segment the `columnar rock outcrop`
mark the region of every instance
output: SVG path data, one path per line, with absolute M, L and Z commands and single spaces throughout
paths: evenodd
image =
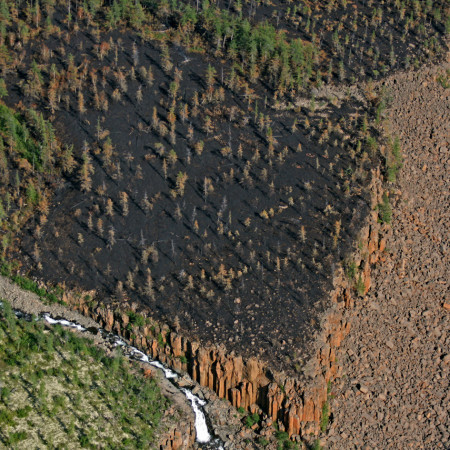
M 168 326 L 151 321 L 147 324 L 139 327 L 131 323 L 127 312 L 138 309 L 136 304 L 112 304 L 104 305 L 88 300 L 93 296 L 75 296 L 68 294 L 65 300 L 79 310 L 92 318 L 107 330 L 115 332 L 127 338 L 135 345 L 175 370 L 186 372 L 202 386 L 210 388 L 220 397 L 229 400 L 236 408 L 241 407 L 252 412 L 263 411 L 292 437 L 318 433 L 323 406 L 327 400 L 329 382 L 338 375 L 338 366 L 336 362 L 336 351 L 351 327 L 343 317 L 344 310 L 352 307 L 354 300 L 354 286 L 341 267 L 334 276 L 334 288 L 330 295 L 330 307 L 323 317 L 320 335 L 317 340 L 315 354 L 305 367 L 305 375 L 298 379 L 274 373 L 264 362 L 251 358 L 245 361 L 241 356 L 228 352 L 224 346 L 202 346 L 199 342 L 193 341 L 172 330 Z M 371 266 L 381 258 L 385 245 L 385 236 L 389 231 L 389 225 L 379 223 L 377 207 L 382 201 L 383 190 L 380 169 L 373 169 L 370 189 L 372 210 L 360 234 L 358 247 L 352 256 L 354 264 L 364 285 L 363 296 L 369 290 L 371 282 L 370 276 Z M 150 317 L 150 311 L 140 310 L 139 314 Z

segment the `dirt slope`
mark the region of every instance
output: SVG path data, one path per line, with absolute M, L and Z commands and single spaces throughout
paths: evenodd
M 352 329 L 338 356 L 345 374 L 333 388 L 334 398 L 332 405 L 333 420 L 327 440 L 327 449 L 367 448 L 374 449 L 404 448 L 425 449 L 450 448 L 450 420 L 448 406 L 450 402 L 449 378 L 450 360 L 450 332 L 449 289 L 450 285 L 449 232 L 450 215 L 449 202 L 450 175 L 449 170 L 450 104 L 450 89 L 444 89 L 436 79 L 439 74 L 444 74 L 449 64 L 434 68 L 426 68 L 417 73 L 401 74 L 388 79 L 385 84 L 392 98 L 389 131 L 400 138 L 404 156 L 404 165 L 394 189 L 392 233 L 387 245 L 386 260 L 374 272 L 374 283 L 369 296 L 350 313 Z

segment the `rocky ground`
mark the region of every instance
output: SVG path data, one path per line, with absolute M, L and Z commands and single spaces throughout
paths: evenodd
M 94 320 L 64 306 L 56 303 L 46 305 L 40 300 L 39 296 L 34 293 L 22 289 L 7 278 L 0 275 L 0 299 L 6 299 L 11 305 L 13 309 L 17 309 L 36 316 L 46 312 L 55 318 L 62 317 L 70 321 L 76 322 L 86 328 L 98 328 L 98 324 Z
M 449 142 L 450 138 L 450 89 L 445 89 L 436 79 L 449 68 L 449 63 L 436 67 L 423 69 L 416 73 L 398 74 L 384 82 L 392 99 L 386 131 L 400 138 L 404 159 L 404 164 L 396 183 L 391 186 L 393 210 L 392 233 L 388 241 L 385 259 L 373 272 L 372 288 L 368 296 L 358 303 L 348 314 L 352 331 L 343 343 L 338 358 L 344 374 L 332 388 L 333 399 L 331 405 L 332 421 L 325 446 L 330 449 L 387 449 L 391 448 L 438 449 L 450 449 L 449 381 L 450 363 L 450 299 L 449 210 L 450 166 Z

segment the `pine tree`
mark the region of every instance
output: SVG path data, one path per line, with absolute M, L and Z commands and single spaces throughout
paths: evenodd
M 108 239 L 107 248 L 111 250 L 113 246 L 114 246 L 116 242 L 115 235 L 115 231 L 113 226 L 111 226 L 108 231 Z
M 175 124 L 176 120 L 175 108 L 173 107 L 171 107 L 168 114 L 167 119 L 168 123 L 171 125 Z
M 192 105 L 191 115 L 196 118 L 199 112 L 199 105 L 198 92 L 196 91 L 195 90 L 192 102 L 193 106 Z
M 176 184 L 178 192 L 179 195 L 182 196 L 184 195 L 185 187 L 188 177 L 186 173 L 181 171 L 177 174 L 176 183 Z
M 86 110 L 84 102 L 84 97 L 82 92 L 81 89 L 78 93 L 78 110 L 80 114 L 80 116 L 86 113 Z
M 148 85 L 148 86 L 152 86 L 154 81 L 154 78 L 151 66 L 149 66 L 147 72 L 146 80 Z
M 89 212 L 88 216 L 88 220 L 87 225 L 88 225 L 88 229 L 92 231 L 93 227 L 93 219 L 92 212 Z
M 134 277 L 133 272 L 129 271 L 127 274 L 127 279 L 126 283 L 128 287 L 130 290 L 134 290 Z
M 146 296 L 153 300 L 154 300 L 154 296 L 153 281 L 151 274 L 151 270 L 148 268 L 147 270 L 145 287 L 144 288 L 144 292 Z
M 100 218 L 98 218 L 97 223 L 97 229 L 98 233 L 102 238 L 104 230 L 103 227 L 103 220 Z
M 305 227 L 302 225 L 300 229 L 300 236 L 303 243 L 307 242 L 306 241 L 306 234 Z
M 173 67 L 173 62 L 172 64 L 171 59 L 169 51 L 167 44 L 163 44 L 162 46 L 161 53 L 161 57 L 163 70 L 167 73 L 171 71 Z
M 137 91 L 136 94 L 136 100 L 139 105 L 141 103 L 143 99 L 142 86 L 139 86 Z
M 188 119 L 189 115 L 188 105 L 185 103 L 181 105 L 180 106 L 180 117 L 183 123 Z
M 211 119 L 208 115 L 205 117 L 204 124 L 204 131 L 205 131 L 207 135 L 211 134 L 213 130 L 213 127 Z
M 109 198 L 108 197 L 106 204 L 106 214 L 110 217 L 112 217 L 114 214 L 114 205 L 113 201 Z
M 144 210 L 147 214 L 153 209 L 153 204 L 149 201 L 148 196 L 146 191 L 145 193 L 141 205 Z
M 1 78 L 0 81 L 0 98 L 2 99 L 7 96 L 8 96 L 8 92 L 7 89 L 6 84 L 3 78 Z
M 120 195 L 120 200 L 122 208 L 122 212 L 124 216 L 127 216 L 129 211 L 128 198 L 128 194 L 125 192 L 121 192 Z
M 160 122 L 158 117 L 157 110 L 156 106 L 153 107 L 152 120 L 152 127 L 155 131 L 159 129 L 159 124 Z
M 213 84 L 214 86 L 216 72 L 215 68 L 209 64 L 207 68 L 206 78 L 207 90 L 207 96 L 209 102 L 210 100 L 211 102 L 214 89 Z
M 102 146 L 102 152 L 105 164 L 109 166 L 110 164 L 111 166 L 111 159 L 113 154 L 113 150 L 114 148 L 110 137 L 108 137 L 105 141 Z
M 167 178 L 168 173 L 167 160 L 165 157 L 163 160 L 162 168 L 165 181 Z
M 1 225 L 3 220 L 7 217 L 7 215 L 2 202 L 1 197 L 0 199 L 0 225 Z
M 82 163 L 80 167 L 79 175 L 79 179 L 81 186 L 82 191 L 87 192 L 91 191 L 92 185 L 92 181 L 91 177 L 94 173 L 94 168 L 91 163 L 91 159 L 89 155 L 89 150 L 85 141 L 85 150 L 82 156 Z
M 195 149 L 196 154 L 200 156 L 202 154 L 204 147 L 204 143 L 203 141 L 200 141 L 196 142 L 194 147 Z
M 135 66 L 136 68 L 139 63 L 139 53 L 138 48 L 135 42 L 133 42 L 132 49 L 132 56 L 134 68 Z
M 62 157 L 62 168 L 66 173 L 70 174 L 73 170 L 76 165 L 75 158 L 74 160 L 73 153 L 73 146 L 71 145 L 66 145 L 63 152 Z

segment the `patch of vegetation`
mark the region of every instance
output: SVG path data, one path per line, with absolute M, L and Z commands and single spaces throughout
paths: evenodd
M 46 222 L 49 210 L 50 178 L 61 171 L 61 162 L 54 160 L 61 150 L 53 128 L 49 121 L 45 119 L 43 114 L 31 108 L 17 107 L 13 109 L 0 102 L 0 229 L 2 233 L 0 243 L 0 263 L 5 263 L 11 258 L 6 258 L 7 254 L 15 247 L 15 241 L 24 224 L 35 214 L 40 216 L 40 224 L 37 229 Z M 39 251 L 36 246 L 35 259 L 39 263 L 40 258 Z M 0 84 L 4 87 L 4 79 Z
M 143 327 L 146 323 L 145 317 L 133 311 L 129 311 L 127 314 L 129 318 L 131 324 L 135 325 L 139 327 Z
M 355 261 L 348 261 L 345 265 L 345 272 L 347 276 L 350 280 L 353 280 L 355 278 L 358 271 L 358 266 L 357 266 Z
M 357 291 L 358 295 L 363 296 L 365 289 L 364 280 L 363 282 L 362 275 L 360 274 L 355 284 L 355 290 Z
M 0 441 L 5 447 L 20 443 L 29 447 L 65 445 L 69 442 L 77 442 L 82 448 L 93 448 L 104 444 L 110 447 L 147 448 L 152 445 L 161 418 L 169 403 L 161 394 L 155 381 L 143 377 L 137 365 L 126 360 L 119 354 L 114 357 L 109 357 L 89 340 L 78 336 L 59 326 L 50 327 L 41 322 L 29 322 L 15 317 L 8 302 L 3 301 L 0 310 L 0 383 L 1 387 L 0 404 Z
M 27 277 L 17 274 L 17 264 L 9 262 L 0 262 L 0 275 L 7 277 L 21 288 L 34 293 L 38 295 L 43 303 L 47 304 L 58 303 L 65 306 L 65 302 L 62 300 L 64 292 L 62 288 L 58 286 L 40 287 L 38 283 Z
M 255 413 L 252 414 L 247 416 L 245 420 L 245 425 L 249 428 L 253 427 L 253 425 L 258 424 L 260 420 L 260 418 L 259 414 Z
M 402 166 L 402 156 L 399 138 L 397 137 L 393 141 L 389 140 L 387 147 L 387 154 L 385 163 L 386 167 L 387 180 L 390 182 L 396 182 L 397 175 Z
M 323 433 L 325 433 L 328 427 L 329 420 L 330 414 L 329 401 L 328 403 L 328 399 L 324 404 L 322 408 L 320 424 L 320 428 Z
M 437 80 L 441 85 L 444 89 L 446 89 L 450 88 L 450 69 L 449 69 L 445 72 L 447 73 L 440 74 L 437 79 Z
M 291 449 L 298 450 L 299 448 L 298 444 L 291 441 L 287 432 L 276 431 L 275 436 L 278 441 L 277 449 L 280 450 L 287 449 Z
M 36 293 L 44 302 L 49 304 L 54 303 L 65 304 L 62 298 L 62 291 L 59 287 L 49 288 L 40 288 L 36 282 L 25 277 L 18 275 L 12 275 L 11 280 L 23 289 Z
M 283 431 L 277 431 L 275 434 L 277 440 L 281 441 L 285 441 L 289 439 L 289 436 L 287 432 Z
M 392 219 L 392 211 L 391 207 L 387 193 L 383 193 L 382 203 L 381 203 L 377 205 L 379 216 L 379 221 L 382 223 L 390 224 Z

